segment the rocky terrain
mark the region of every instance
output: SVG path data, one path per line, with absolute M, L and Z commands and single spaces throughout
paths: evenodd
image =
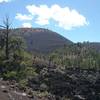
M 15 84 L 12 84 L 8 81 L 0 80 L 0 100 L 30 100 L 32 99 L 28 98 L 27 94 L 23 91 L 23 92 L 18 90 L 18 89 Z
M 33 94 L 29 95 L 27 91 L 18 90 L 20 89 L 17 87 L 16 86 L 17 83 L 1 80 L 0 83 L 0 100 L 34 100 L 100 100 L 100 71 L 95 70 L 93 69 L 89 70 L 85 69 L 73 68 L 75 69 L 70 68 L 65 71 L 58 71 L 58 70 L 54 68 L 50 68 L 47 70 L 48 69 L 44 69 L 41 71 L 45 70 L 45 72 L 37 76 L 37 77 L 30 80 L 29 79 L 29 84 Z M 42 95 L 35 95 L 35 92 L 39 90 L 42 91 L 46 91 L 50 92 L 50 96 L 49 94 L 44 96 Z M 40 80 L 42 80 L 42 83 L 39 84 Z M 49 80 L 46 80 L 47 79 Z

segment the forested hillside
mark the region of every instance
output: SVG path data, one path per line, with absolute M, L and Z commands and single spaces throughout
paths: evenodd
M 88 42 L 83 42 L 85 43 L 76 43 L 68 46 L 64 46 L 63 48 L 57 50 L 50 55 L 51 58 L 53 62 L 59 65 L 63 66 L 67 68 L 68 67 L 76 67 L 85 69 L 86 67 L 86 69 L 91 68 L 97 68 L 97 70 L 100 66 L 100 50 L 99 48 L 98 50 L 99 46 L 95 45 L 95 42 L 94 45 Z

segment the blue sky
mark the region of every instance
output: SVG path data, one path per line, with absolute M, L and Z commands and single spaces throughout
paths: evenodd
M 100 0 L 0 0 L 0 24 L 2 24 L 2 19 L 6 16 L 4 15 L 9 15 L 10 19 L 12 23 L 12 27 L 14 28 L 19 27 L 31 27 L 35 28 L 36 27 L 47 28 L 51 30 L 55 31 L 60 34 L 72 41 L 75 42 L 81 42 L 85 41 L 96 42 L 100 42 L 100 30 L 99 26 L 100 22 L 100 8 L 99 3 L 100 5 Z

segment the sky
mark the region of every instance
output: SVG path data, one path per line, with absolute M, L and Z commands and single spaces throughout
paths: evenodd
M 45 28 L 54 31 L 60 34 L 70 40 L 74 42 L 82 42 L 86 41 L 93 42 L 100 42 L 100 26 L 99 28 L 100 20 L 100 0 L 0 0 L 0 25 L 3 25 L 3 19 L 4 19 L 6 15 L 10 17 L 9 18 L 12 24 L 11 27 L 14 28 L 24 27 L 33 28 L 38 28 L 36 27 Z

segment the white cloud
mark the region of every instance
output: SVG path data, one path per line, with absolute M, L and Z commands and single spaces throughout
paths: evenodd
M 0 0 L 0 3 L 5 2 L 10 2 L 12 0 Z
M 27 28 L 31 28 L 32 27 L 31 23 L 24 23 L 23 22 L 22 27 Z
M 36 23 L 40 25 L 45 25 L 49 24 L 49 20 L 44 18 L 38 17 L 35 22 Z
M 26 8 L 30 14 L 28 15 L 23 14 L 19 13 L 17 13 L 15 18 L 21 21 L 27 21 L 31 20 L 30 21 L 34 20 L 35 23 L 41 25 L 46 25 L 50 24 L 51 21 L 54 21 L 52 22 L 56 24 L 54 25 L 62 28 L 66 30 L 70 30 L 70 29 L 83 26 L 88 25 L 88 21 L 87 21 L 86 17 L 81 14 L 76 10 L 75 9 L 71 9 L 68 7 L 62 7 L 56 4 L 54 5 L 53 5 L 50 7 L 49 7 L 46 5 L 42 5 L 38 6 L 34 5 L 27 5 Z
M 50 7 L 49 7 L 46 5 L 34 6 L 36 5 L 30 5 L 26 6 L 26 8 L 30 13 L 31 14 L 34 16 L 35 16 L 36 20 L 35 18 L 35 23 L 39 24 L 40 25 L 46 25 L 50 23 L 50 20 L 53 20 L 56 24 L 57 25 L 60 27 L 65 28 L 63 29 L 69 30 L 73 28 L 82 26 L 87 25 L 88 25 L 88 23 L 85 17 L 78 12 L 78 11 L 74 9 L 70 9 L 69 7 L 63 7 L 63 8 L 58 5 L 53 5 Z
M 32 20 L 33 17 L 31 15 L 27 15 L 23 14 L 25 15 L 18 13 L 17 13 L 15 17 L 17 19 L 21 21 L 28 20 Z

